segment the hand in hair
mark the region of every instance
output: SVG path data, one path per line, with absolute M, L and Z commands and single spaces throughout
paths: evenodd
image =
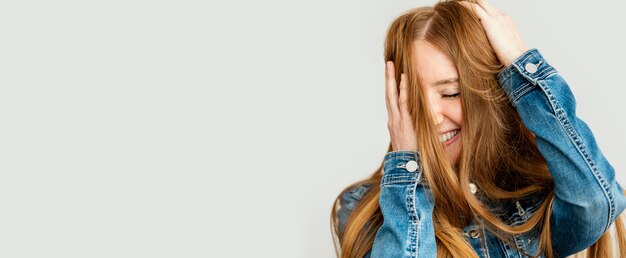
M 388 125 L 393 151 L 403 150 L 416 151 L 417 149 L 417 138 L 412 118 L 409 112 L 407 87 L 408 83 L 406 74 L 401 74 L 400 86 L 399 88 L 400 92 L 398 94 L 398 87 L 396 83 L 394 62 L 388 61 L 386 64 L 386 71 L 385 75 L 386 81 L 386 103 L 388 114 Z
M 508 66 L 518 57 L 528 50 L 520 36 L 510 16 L 498 10 L 485 0 L 479 0 L 475 1 L 459 1 L 460 4 L 473 10 L 479 18 L 491 45 L 496 53 L 498 58 L 503 65 Z

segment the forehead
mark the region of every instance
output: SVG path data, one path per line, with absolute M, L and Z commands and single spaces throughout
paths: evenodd
M 414 59 L 419 77 L 420 83 L 425 86 L 431 86 L 438 81 L 454 78 L 458 78 L 458 74 L 455 66 L 451 59 L 431 44 L 422 40 L 414 41 Z

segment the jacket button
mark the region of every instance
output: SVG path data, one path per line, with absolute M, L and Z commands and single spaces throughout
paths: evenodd
M 415 172 L 417 170 L 418 166 L 417 162 L 413 160 L 412 160 L 408 162 L 407 162 L 405 166 L 406 170 L 408 170 L 410 172 Z
M 528 73 L 532 74 L 536 72 L 538 67 L 537 66 L 537 65 L 532 63 L 528 63 L 525 65 L 525 69 Z
M 474 183 L 470 183 L 469 186 L 471 193 L 474 194 L 477 192 L 477 187 Z

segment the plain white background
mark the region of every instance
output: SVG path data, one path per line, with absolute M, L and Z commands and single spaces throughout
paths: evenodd
M 143 1 L 133 0 L 101 1 L 4 1 L 0 1 L 0 257 L 333 257 L 329 220 L 332 201 L 343 187 L 372 173 L 381 162 L 389 142 L 384 96 L 383 38 L 390 21 L 402 12 L 415 6 L 430 5 L 435 1 L 282 1 Z M 626 5 L 623 1 L 496 1 L 492 3 L 512 16 L 528 46 L 538 48 L 569 82 L 578 102 L 578 113 L 591 127 L 604 153 L 613 164 L 620 182 L 626 183 L 624 106 L 625 87 L 624 80 Z

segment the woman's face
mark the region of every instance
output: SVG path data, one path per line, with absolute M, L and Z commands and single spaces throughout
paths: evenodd
M 461 149 L 462 133 L 461 127 L 462 123 L 462 111 L 457 71 L 451 59 L 426 41 L 419 40 L 414 42 L 416 67 L 419 75 L 419 81 L 426 98 L 429 102 L 430 109 L 433 113 L 433 119 L 437 127 L 440 140 L 444 146 L 450 162 L 455 165 L 457 164 Z

